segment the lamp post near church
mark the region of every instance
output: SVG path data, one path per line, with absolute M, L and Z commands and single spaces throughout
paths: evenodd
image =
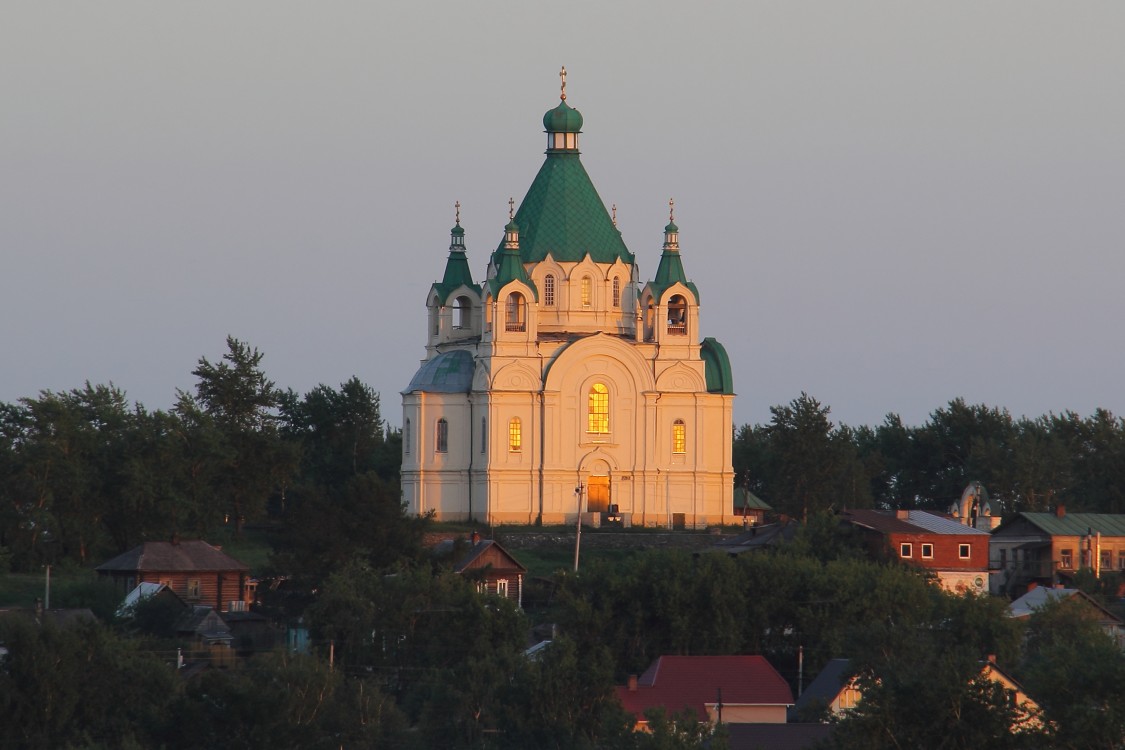
M 574 572 L 577 573 L 579 566 L 579 556 L 581 533 L 581 520 L 583 493 L 585 488 L 584 484 L 581 483 L 576 486 L 575 491 L 577 502 L 576 539 L 574 562 Z

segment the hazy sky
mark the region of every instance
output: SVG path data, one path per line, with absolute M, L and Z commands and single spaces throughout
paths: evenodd
M 702 293 L 702 332 L 725 343 L 734 365 L 736 424 L 768 421 L 770 408 L 807 390 L 847 424 L 877 424 L 891 411 L 916 424 L 954 397 L 1008 408 L 1015 416 L 1104 407 L 1125 415 L 1125 3 L 993 2 L 493 2 L 270 2 L 12 3 L 0 25 L 0 401 L 111 381 L 150 408 L 168 408 L 200 357 L 220 358 L 229 333 L 260 348 L 271 379 L 301 392 L 357 375 L 382 393 L 385 417 L 400 423 L 399 395 L 424 355 L 426 291 L 443 271 L 457 199 L 473 271 L 479 279 L 507 221 L 507 197 L 522 198 L 543 159 L 542 114 L 557 103 L 559 66 L 568 67 L 568 102 L 584 114 L 583 162 L 649 280 L 659 258 L 668 197 L 675 197 L 684 265 Z

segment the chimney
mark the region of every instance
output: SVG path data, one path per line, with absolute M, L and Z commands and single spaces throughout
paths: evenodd
M 1066 514 L 1066 510 L 1065 505 L 1060 503 L 1056 507 L 1055 513 L 1058 519 L 1064 518 Z
M 897 509 L 895 512 L 896 519 L 906 521 L 909 519 L 909 510 L 901 509 Z
M 1038 583 L 1034 581 L 1032 581 L 1028 583 L 1027 591 L 1029 592 L 1034 589 L 1038 587 Z
M 989 654 L 988 653 L 987 658 L 988 663 L 992 664 L 996 664 L 996 658 L 997 660 L 996 654 Z
M 471 535 L 471 543 L 473 547 L 480 543 L 481 539 L 480 533 L 478 531 L 474 530 Z
M 627 684 L 627 688 L 629 692 L 636 692 L 638 684 L 638 678 L 636 674 L 632 674 L 628 676 Z

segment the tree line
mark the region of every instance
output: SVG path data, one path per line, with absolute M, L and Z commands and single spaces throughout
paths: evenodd
M 270 509 L 283 518 L 290 509 L 308 526 L 310 505 L 333 503 L 340 495 L 362 495 L 397 517 L 400 436 L 381 419 L 379 395 L 355 377 L 335 388 L 321 385 L 303 395 L 278 389 L 261 368 L 262 353 L 243 342 L 228 337 L 226 353 L 216 363 L 202 356 L 192 373 L 197 380 L 193 392 L 179 391 L 175 405 L 167 412 L 129 403 L 123 391 L 111 385 L 86 385 L 66 392 L 45 391 L 14 403 L 0 403 L 0 569 L 31 570 L 44 563 L 95 564 L 147 540 L 205 536 L 226 523 L 240 534 L 246 522 L 261 521 Z
M 947 510 L 971 481 L 981 481 L 991 496 L 994 514 L 1008 516 L 1021 512 L 1047 511 L 1060 503 L 1085 512 L 1125 513 L 1125 421 L 1102 408 L 1084 418 L 1070 411 L 1034 418 L 1013 418 L 1007 410 L 955 400 L 933 412 L 923 425 L 910 427 L 892 413 L 879 426 L 852 427 L 831 422 L 829 408 L 804 392 L 788 404 L 772 407 L 769 424 L 744 425 L 735 432 L 733 456 L 737 482 L 771 504 L 776 510 L 801 519 L 826 509 L 873 507 Z

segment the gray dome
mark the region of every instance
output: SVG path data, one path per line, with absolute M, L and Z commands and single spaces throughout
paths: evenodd
M 473 355 L 467 350 L 456 350 L 441 354 L 423 363 L 403 393 L 420 392 L 443 393 L 466 393 L 471 391 L 474 371 Z

